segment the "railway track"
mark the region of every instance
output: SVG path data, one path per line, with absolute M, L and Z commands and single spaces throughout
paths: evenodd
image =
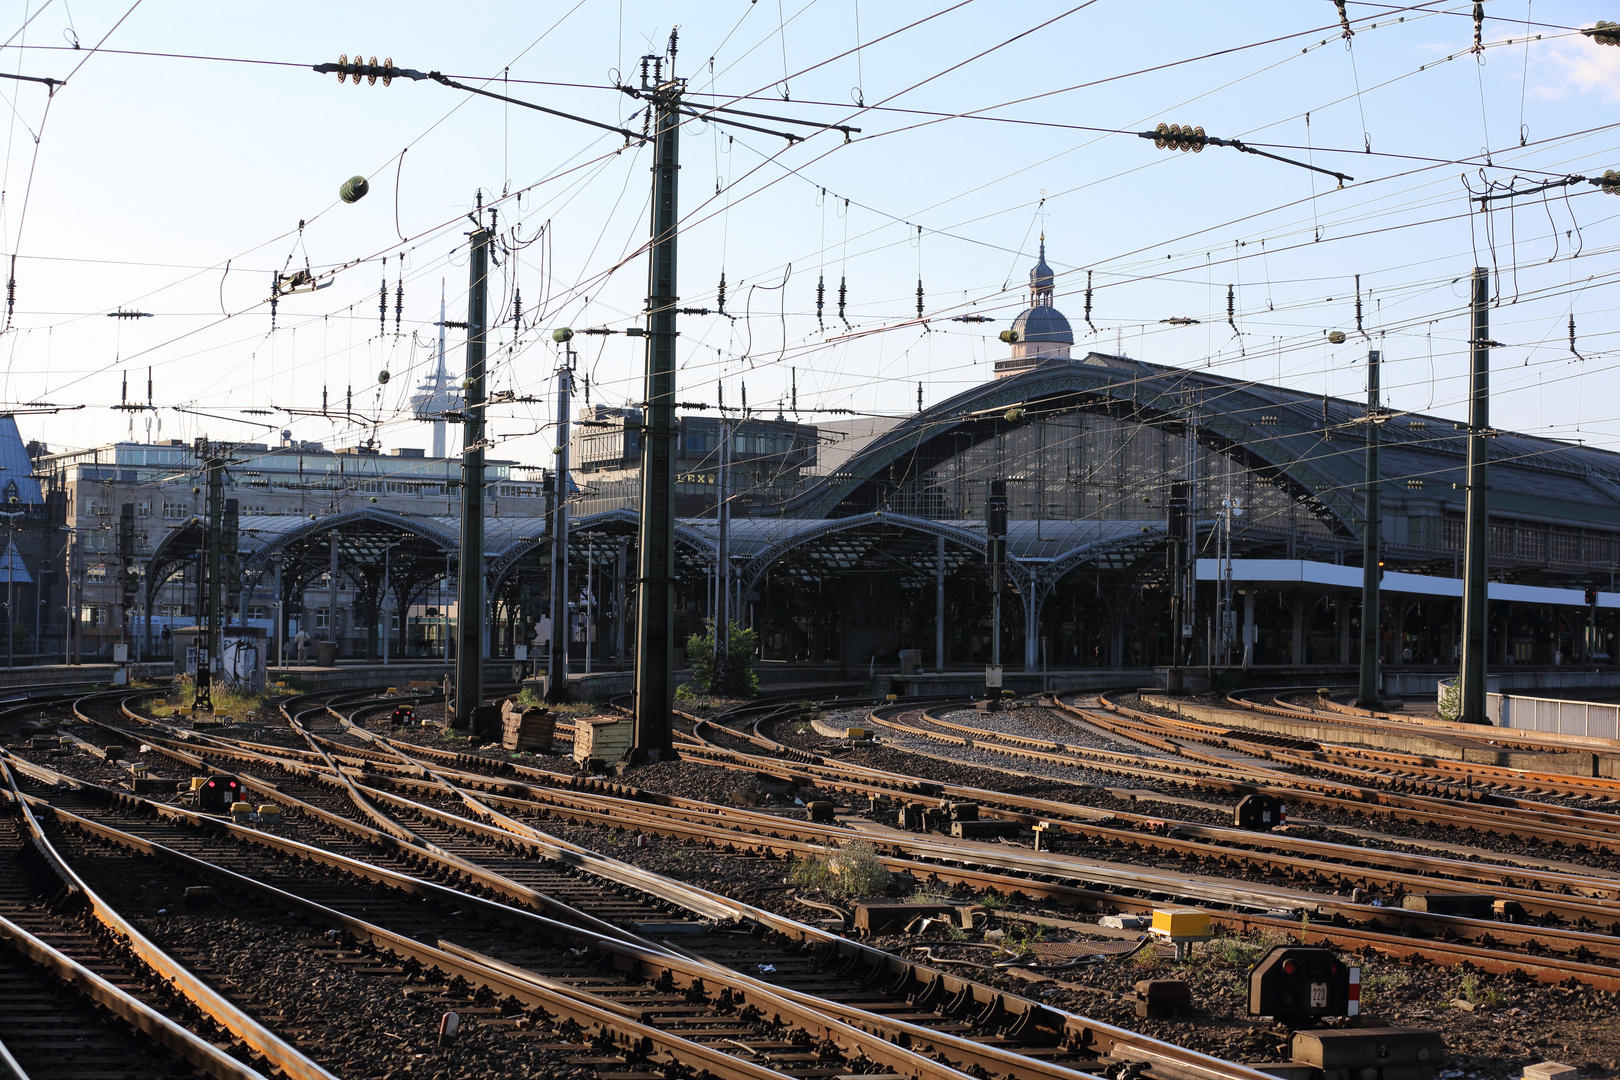
M 1372 947 L 1393 956 L 1422 955 L 1446 964 L 1466 961 L 1487 971 L 1526 971 L 1549 983 L 1573 977 L 1602 988 L 1616 988 L 1614 963 L 1586 964 L 1583 958 L 1615 953 L 1610 933 L 1555 927 L 1523 927 L 1492 920 L 1458 918 L 1309 896 L 1315 915 L 1368 927 L 1387 926 L 1399 933 L 1312 924 L 1312 933 L 1350 948 Z M 1237 889 L 1226 883 L 1194 882 L 1190 876 L 1120 868 L 1140 886 L 1136 890 L 1080 889 L 1053 880 L 1056 859 L 1005 855 L 992 851 L 956 854 L 953 858 L 1029 875 L 1036 880 L 1022 887 L 1029 894 L 1070 902 L 1095 910 L 1145 911 L 1167 897 L 1231 904 L 1246 893 L 1248 902 L 1261 909 L 1267 891 L 1261 888 Z M 1072 807 L 1043 800 L 1023 800 L 986 789 L 947 784 L 919 785 L 910 778 L 819 761 L 799 762 L 786 769 L 780 760 L 730 752 L 711 758 L 730 757 L 736 767 L 775 769 L 779 775 L 790 772 L 828 788 L 839 788 L 858 795 L 888 794 L 905 799 L 919 798 L 976 801 L 984 809 L 1001 808 L 1008 817 L 1030 824 L 1061 819 Z M 1280 930 L 1288 921 L 1251 912 L 1221 911 L 1216 918 L 1235 930 Z M 1010 891 L 1009 877 L 957 873 L 936 875 L 961 883 Z M 1614 908 L 1580 906 L 1563 910 L 1579 919 L 1596 915 L 1612 923 Z M 1302 894 L 1271 891 L 1271 907 L 1299 904 Z M 938 858 L 942 841 L 909 845 L 908 850 Z M 804 756 L 754 733 L 750 741 L 774 745 L 780 754 Z M 1547 963 L 1548 953 L 1564 952 L 1568 961 Z M 1463 943 L 1471 939 L 1489 947 L 1478 948 Z M 1427 941 L 1409 934 L 1436 935 Z M 1096 828 L 1082 820 L 1077 827 Z M 1513 956 L 1514 944 L 1525 950 Z
M 682 952 L 705 955 L 701 968 L 681 969 L 679 960 L 636 944 L 599 935 L 592 948 L 623 957 L 630 949 L 646 975 L 650 965 L 661 966 L 656 978 L 687 998 L 683 1027 L 693 1023 L 693 1013 L 748 999 L 747 995 L 782 995 L 798 1012 L 802 1034 L 829 1025 L 851 1044 L 844 1052 L 879 1062 L 896 1045 L 914 1044 L 933 1053 L 997 1074 L 1019 1076 L 1071 1076 L 1100 1056 L 1126 1051 L 1138 1060 L 1176 1061 L 1199 1076 L 1248 1075 L 1248 1071 L 1060 1012 L 891 957 L 764 913 L 751 913 L 776 937 L 791 929 L 800 936 L 791 949 L 753 940 L 755 933 L 732 934 L 729 941 L 681 936 Z M 465 828 L 451 830 L 448 812 L 363 784 L 355 784 L 354 791 L 421 841 L 467 862 L 490 857 L 488 827 L 484 825 L 484 851 L 470 850 Z M 160 844 L 145 829 L 174 830 L 171 821 L 126 821 L 133 800 L 96 797 L 104 806 L 68 809 L 61 794 L 50 796 L 53 814 L 75 814 L 74 827 L 84 829 L 92 811 L 99 816 L 92 827 L 105 839 L 114 840 L 109 828 L 127 837 L 116 841 L 135 847 Z M 250 877 L 251 866 L 232 867 L 232 855 L 211 836 L 204 852 L 190 848 L 201 841 L 190 836 L 169 858 L 189 856 L 204 865 Z M 334 771 L 375 772 L 385 764 L 360 746 L 315 750 L 330 755 Z M 353 828 L 371 831 L 367 838 L 401 853 L 414 847 L 409 841 L 356 819 Z M 767 958 L 777 970 L 770 985 L 740 976 L 735 966 L 758 969 Z M 203 759 L 228 750 L 191 738 L 186 751 L 166 751 Z M 141 810 L 170 820 L 184 812 L 143 802 Z M 930 1075 L 920 1060 L 898 1063 L 902 1075 Z M 735 954 L 729 971 L 707 957 L 721 954 L 724 945 Z M 315 768 L 306 755 L 294 754 L 287 759 L 298 771 Z M 501 838 L 508 847 L 526 838 L 519 830 Z M 483 954 L 476 944 L 459 946 L 465 954 Z M 266 756 L 260 747 L 229 752 Z M 391 935 L 410 937 L 408 928 L 389 928 Z M 506 961 L 522 966 L 535 962 L 531 956 Z M 358 754 L 364 764 L 345 765 L 344 758 Z M 292 802 L 277 780 L 280 802 Z M 414 783 L 426 784 L 418 764 Z M 105 819 L 110 812 L 120 816 L 117 825 Z M 309 733 L 317 745 L 328 737 Z M 412 852 L 420 860 L 435 852 Z M 824 1034 L 816 1042 L 838 1041 Z M 498 942 L 482 943 L 498 952 Z M 694 981 L 705 990 L 694 995 Z
M 902 856 L 888 860 L 890 869 L 975 887 L 1043 895 L 1097 909 L 1143 911 L 1169 898 L 1233 904 L 1240 910 L 1221 916 L 1234 929 L 1278 931 L 1298 926 L 1292 918 L 1267 917 L 1265 911 L 1304 905 L 1315 914 L 1372 927 L 1387 925 L 1403 934 L 1342 927 L 1317 930 L 1325 937 L 1352 948 L 1374 947 L 1393 955 L 1431 955 L 1446 963 L 1468 962 L 1491 971 L 1529 971 L 1547 982 L 1576 977 L 1600 987 L 1615 987 L 1615 947 L 1609 935 L 1555 926 L 1528 927 L 1482 919 L 1463 919 L 1332 900 L 1296 890 L 1234 888 L 1230 882 L 1201 880 L 1182 874 L 1145 873 L 1138 867 L 1120 866 L 1112 889 L 1079 889 L 1052 878 L 1065 875 L 1057 857 L 1017 857 L 978 845 L 914 840 L 879 834 L 868 837 Z M 488 772 L 457 773 L 457 782 L 486 788 L 488 801 L 506 813 L 531 813 L 595 825 L 633 828 L 654 834 L 800 857 L 850 837 L 848 828 L 796 822 L 672 797 L 653 798 L 620 785 L 594 785 L 595 790 L 578 791 L 575 779 L 418 746 L 416 753 Z M 781 759 L 723 752 L 712 746 L 683 751 L 705 760 L 728 759 L 738 768 L 769 771 L 859 795 L 979 799 L 988 807 L 1010 801 L 999 793 L 946 785 L 920 785 L 910 779 L 810 761 L 784 769 Z M 1609 909 L 1558 897 L 1532 896 L 1529 900 L 1548 909 L 1537 913 L 1574 919 L 1613 918 Z M 1072 807 L 1048 801 L 1023 802 L 1006 808 L 1008 815 L 1030 823 L 1057 820 Z M 951 862 L 998 866 L 1001 874 L 947 869 Z M 1412 932 L 1452 937 L 1458 941 L 1413 942 Z M 1097 878 L 1098 868 L 1089 862 L 1067 872 Z M 424 786 L 421 780 L 399 775 L 396 784 Z M 540 782 L 518 788 L 512 776 Z M 400 769 L 377 760 L 370 768 Z M 1256 843 L 1254 834 L 1240 833 L 1244 843 Z M 792 754 L 788 748 L 770 744 L 779 754 Z M 1079 821 L 1075 827 L 1095 829 L 1094 823 Z
M 281 832 L 306 838 L 326 865 L 342 851 L 355 863 L 396 876 L 386 888 L 413 896 L 458 884 L 490 903 L 593 935 L 593 950 L 637 957 L 637 989 L 660 988 L 687 1006 L 682 1035 L 697 1015 L 720 1024 L 721 986 L 738 1002 L 750 993 L 781 994 L 810 1016 L 782 1054 L 803 1053 L 807 1038 L 865 1058 L 857 1031 L 888 1046 L 911 1044 L 959 1065 L 1008 1076 L 1056 1076 L 1099 1070 L 1108 1060 L 1174 1060 L 1175 1048 L 1003 994 L 714 894 L 702 895 L 636 869 L 550 836 L 547 823 L 561 820 L 710 844 L 757 860 L 807 856 L 858 836 L 879 846 L 889 869 L 959 886 L 1039 897 L 1091 911 L 1144 912 L 1168 899 L 1204 900 L 1229 931 L 1299 931 L 1298 919 L 1275 911 L 1311 911 L 1310 940 L 1381 952 L 1620 991 L 1620 961 L 1612 933 L 1616 880 L 1572 872 L 1552 881 L 1525 868 L 1357 848 L 1013 796 L 863 768 L 794 750 L 766 734 L 772 721 L 797 715 L 798 703 L 770 705 L 734 720 L 743 730 L 699 721 L 679 741 L 683 759 L 794 780 L 865 803 L 976 800 L 984 813 L 1031 825 L 1045 821 L 1088 849 L 1217 863 L 1225 879 L 1118 864 L 1119 878 L 1092 859 L 907 834 L 848 811 L 823 824 L 637 790 L 633 786 L 431 747 L 365 727 L 367 718 L 394 705 L 349 694 L 288 701 L 288 728 L 271 743 L 153 724 L 126 699 L 88 701 L 102 743 L 144 741 L 181 771 L 227 770 L 285 809 Z M 1192 762 L 1184 732 L 1155 733 L 1144 719 L 1116 716 L 1119 737 L 1163 740 L 1162 758 L 1069 753 L 1058 743 L 958 731 L 944 708 L 874 708 L 872 721 L 929 732 L 943 745 L 956 738 L 999 743 L 1008 757 L 1058 753 L 1079 766 L 1161 784 L 1194 789 L 1200 773 L 1227 797 L 1294 775 L 1261 755 L 1211 745 L 1223 764 Z M 1353 882 L 1379 890 L 1424 883 L 1435 891 L 1523 888 L 1538 925 L 1454 918 L 1350 903 L 1311 890 Z M 400 947 L 447 950 L 461 962 L 566 985 L 569 972 L 546 973 L 544 949 L 503 953 L 501 941 L 438 942 L 365 919 L 344 931 L 382 968 L 402 968 Z M 1400 816 L 1452 801 L 1307 778 L 1308 791 L 1359 813 L 1370 805 Z M 1559 808 L 1536 827 L 1604 836 L 1603 815 Z M 180 823 L 176 808 L 142 804 L 165 837 L 184 827 L 217 836 L 220 824 Z M 132 825 L 101 821 L 96 828 L 127 831 L 130 850 L 162 842 Z M 232 871 L 225 852 L 176 850 L 206 866 Z M 845 1042 L 808 1035 L 817 1023 L 846 1024 Z M 768 982 L 731 983 L 763 964 L 777 967 Z M 1279 866 L 1311 888 L 1278 887 Z M 1258 873 L 1272 880 L 1234 886 L 1230 875 Z M 1228 1075 L 1215 1063 L 1190 1066 L 1197 1075 Z M 75 813 L 58 790 L 49 813 Z

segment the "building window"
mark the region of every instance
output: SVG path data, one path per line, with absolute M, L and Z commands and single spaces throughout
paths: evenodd
M 247 619 L 263 620 L 268 618 L 267 609 L 262 606 L 250 606 L 247 610 Z
M 86 581 L 102 582 L 106 580 L 106 571 L 105 564 L 94 564 L 86 567 Z
M 329 609 L 324 607 L 315 609 L 314 622 L 316 629 L 323 630 L 329 628 L 330 618 L 330 613 Z
M 188 507 L 184 504 L 164 501 L 163 516 L 165 520 L 181 520 L 190 516 Z
M 150 516 L 151 506 L 150 502 L 139 502 L 136 506 L 136 516 L 144 518 Z

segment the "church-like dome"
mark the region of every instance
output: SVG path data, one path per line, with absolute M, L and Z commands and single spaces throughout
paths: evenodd
M 1069 362 L 1075 338 L 1068 320 L 1053 306 L 1055 273 L 1045 260 L 1045 237 L 1042 233 L 1038 260 L 1030 273 L 1030 305 L 1013 320 L 1010 334 L 1002 338 L 1010 343 L 1010 358 L 996 361 L 996 378 L 1009 377 L 1045 364 Z
M 1043 304 L 1026 309 L 1016 317 L 1012 327 L 1019 343 L 1053 343 L 1073 345 L 1075 340 L 1071 327 L 1065 316 L 1052 306 Z

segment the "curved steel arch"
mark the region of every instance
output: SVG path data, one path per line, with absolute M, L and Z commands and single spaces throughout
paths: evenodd
M 986 536 L 950 522 L 917 517 L 880 510 L 860 515 L 822 520 L 807 528 L 797 531 L 774 542 L 751 556 L 738 575 L 744 592 L 754 588 L 770 567 L 794 549 L 838 532 L 857 530 L 879 524 L 892 524 L 921 533 L 942 537 L 982 553 L 987 549 Z M 1009 557 L 1008 570 L 1021 578 L 1028 572 Z
M 1220 409 L 1200 405 L 1196 427 L 1202 445 L 1287 482 L 1300 502 L 1341 536 L 1354 536 L 1356 464 L 1325 439 L 1308 405 L 1316 401 L 1296 392 L 1114 357 L 1098 357 L 1097 361 L 1047 365 L 971 389 L 909 419 L 874 440 L 840 469 L 800 494 L 767 510 L 780 516 L 817 518 L 861 513 L 880 506 L 885 493 L 965 449 L 1037 419 L 1049 406 L 1088 405 L 1127 411 L 1142 422 L 1189 423 L 1189 409 L 1199 396 L 1218 396 Z M 1333 398 L 1336 422 L 1352 419 L 1352 405 Z M 1008 417 L 1015 407 L 1027 410 Z
M 550 537 L 547 535 L 519 541 L 496 556 L 488 565 L 487 575 L 491 588 L 497 587 L 520 560 L 534 551 L 550 544 Z M 622 524 L 633 530 L 639 527 L 640 516 L 638 511 L 626 508 L 618 508 L 572 519 L 569 532 L 583 531 L 609 523 Z M 677 520 L 675 527 L 677 543 L 683 543 L 712 558 L 716 549 L 714 542 Z
M 1165 525 L 1161 522 L 1147 522 L 1148 533 L 1096 540 L 1077 547 L 1045 564 L 1042 569 L 1054 586 L 1067 574 L 1100 556 L 1134 546 L 1161 546 L 1167 538 Z
M 409 518 L 386 511 L 369 508 L 341 513 L 306 522 L 261 542 L 243 562 L 244 571 L 260 564 L 273 554 L 300 540 L 363 523 L 368 524 L 386 525 L 435 544 L 448 553 L 459 553 L 459 538 L 430 521 Z

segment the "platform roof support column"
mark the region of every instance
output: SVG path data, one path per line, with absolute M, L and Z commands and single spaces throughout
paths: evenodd
M 1039 575 L 1031 574 L 1027 594 L 1024 598 L 1025 615 L 1024 672 L 1039 672 L 1039 617 L 1041 604 Z
M 1242 645 L 1242 664 L 1245 669 L 1253 663 L 1256 639 L 1254 611 L 1256 589 L 1250 588 L 1244 590 Z
M 1346 666 L 1351 664 L 1350 607 L 1353 593 L 1347 591 L 1343 591 L 1338 595 L 1336 625 L 1339 641 L 1339 664 Z
M 1297 666 L 1305 664 L 1305 597 L 1303 588 L 1298 588 L 1292 591 L 1291 602 L 1291 622 L 1292 626 L 1290 655 L 1292 663 Z
M 945 538 L 939 535 L 936 539 L 936 570 L 935 637 L 936 669 L 941 673 L 945 672 L 947 660 L 945 650 L 945 583 L 946 575 Z

